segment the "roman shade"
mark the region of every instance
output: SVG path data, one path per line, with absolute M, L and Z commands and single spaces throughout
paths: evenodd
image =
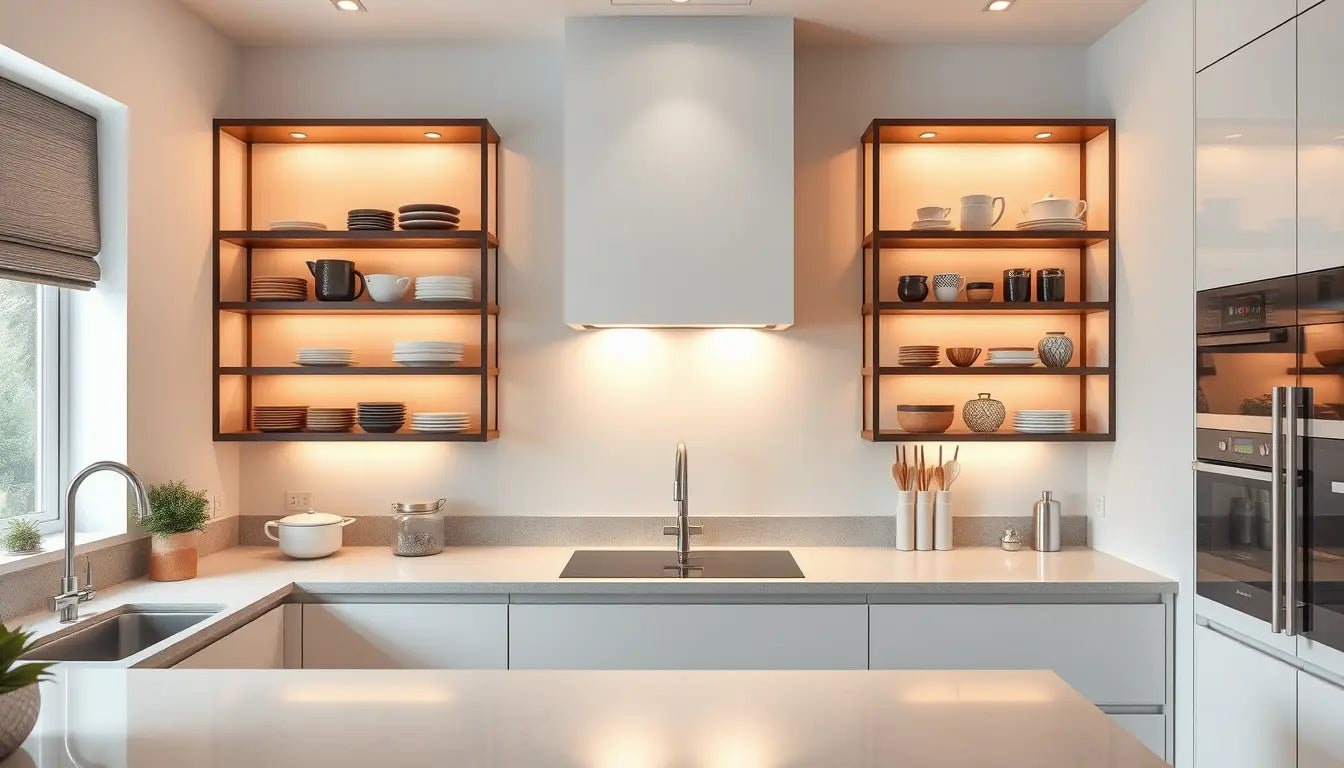
M 96 257 L 100 250 L 97 162 L 97 122 L 94 117 L 6 79 L 0 77 L 0 278 L 86 289 L 94 286 L 101 274 Z

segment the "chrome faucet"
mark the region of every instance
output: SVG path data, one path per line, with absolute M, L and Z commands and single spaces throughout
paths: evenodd
M 124 476 L 136 495 L 137 519 L 141 521 L 150 509 L 147 491 L 135 472 L 123 464 L 112 461 L 101 461 L 90 465 L 82 470 L 71 480 L 66 493 L 65 513 L 63 517 L 64 529 L 64 573 L 60 585 L 60 593 L 51 599 L 51 604 L 61 623 L 71 623 L 78 620 L 78 604 L 91 600 L 96 592 L 92 582 L 91 560 L 86 558 L 85 586 L 80 587 L 75 571 L 75 503 L 78 489 L 88 477 L 102 470 L 114 471 Z
M 663 530 L 664 535 L 676 536 L 676 548 L 679 565 L 686 565 L 690 554 L 690 536 L 702 534 L 703 526 L 689 525 L 688 506 L 688 471 L 687 450 L 684 443 L 678 443 L 676 449 L 673 500 L 678 503 L 677 522 L 676 526 L 665 526 Z

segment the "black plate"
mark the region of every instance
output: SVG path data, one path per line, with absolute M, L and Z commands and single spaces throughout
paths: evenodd
M 421 204 L 411 204 L 399 207 L 398 212 L 401 213 L 428 212 L 438 212 L 456 215 L 460 214 L 460 209 L 454 206 L 448 205 L 423 203 Z

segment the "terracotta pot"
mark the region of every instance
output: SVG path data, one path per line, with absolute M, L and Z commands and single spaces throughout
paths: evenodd
M 40 706 L 40 698 L 37 685 L 32 685 L 0 695 L 0 761 L 16 750 L 30 734 L 36 723 Z
M 151 541 L 149 576 L 154 581 L 177 581 L 191 579 L 197 575 L 198 563 L 198 548 L 199 531 L 161 536 L 152 536 Z

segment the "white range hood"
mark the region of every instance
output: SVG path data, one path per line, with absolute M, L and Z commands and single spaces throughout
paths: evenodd
M 579 17 L 566 22 L 564 253 L 565 322 L 574 327 L 786 327 L 793 323 L 794 237 L 794 35 L 791 17 Z

